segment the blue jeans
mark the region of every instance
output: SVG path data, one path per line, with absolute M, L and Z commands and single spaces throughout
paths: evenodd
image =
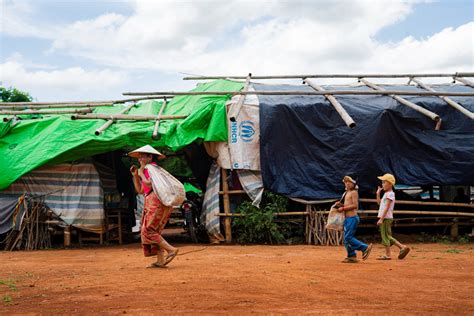
M 365 251 L 368 247 L 368 245 L 356 239 L 354 235 L 357 229 L 358 223 L 359 225 L 360 220 L 358 216 L 351 217 L 346 217 L 344 223 L 344 244 L 347 251 L 348 257 L 356 257 L 356 250 Z

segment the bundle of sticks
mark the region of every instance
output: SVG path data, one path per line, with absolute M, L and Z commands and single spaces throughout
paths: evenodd
M 5 249 L 11 251 L 16 249 L 19 250 L 33 250 L 51 248 L 51 238 L 49 230 L 49 224 L 47 224 L 49 211 L 44 202 L 44 198 L 31 196 L 27 194 L 23 194 L 19 199 L 14 212 L 14 227 L 7 236 L 5 242 L 6 246 Z
M 312 205 L 307 205 L 307 211 L 308 215 L 306 231 L 306 240 L 308 244 L 323 245 L 331 245 L 335 246 L 343 244 L 343 232 L 341 231 L 330 230 L 326 229 L 327 215 L 328 211 L 322 211 L 317 209 Z

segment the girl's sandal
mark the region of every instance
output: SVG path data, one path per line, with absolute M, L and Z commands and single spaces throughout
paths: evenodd
M 408 247 L 404 247 L 406 248 L 401 249 L 399 254 L 398 259 L 403 259 L 407 256 L 411 249 Z
M 376 260 L 391 260 L 391 257 L 385 256 L 387 255 L 383 255 L 378 257 L 377 256 Z

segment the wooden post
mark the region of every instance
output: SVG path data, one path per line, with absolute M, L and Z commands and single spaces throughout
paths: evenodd
M 458 238 L 459 234 L 459 224 L 456 222 L 451 225 L 450 234 L 452 239 L 454 240 Z
M 330 102 L 338 113 L 349 128 L 352 128 L 356 126 L 356 124 L 349 114 L 347 112 L 342 106 L 336 99 L 333 95 L 325 95 L 326 99 Z M 302 82 L 306 83 L 315 90 L 318 91 L 327 91 L 322 87 L 318 85 L 317 85 L 305 78 Z
M 390 95 L 393 99 L 397 100 L 399 103 L 403 104 L 424 115 L 430 118 L 436 122 L 437 123 L 435 129 L 439 131 L 441 118 L 437 114 L 430 111 L 422 107 L 417 105 L 414 103 L 402 98 L 402 97 L 395 95 Z M 363 83 L 367 86 L 375 90 L 382 91 L 386 90 L 362 78 L 358 80 Z
M 230 197 L 228 193 L 229 189 L 227 179 L 228 181 L 228 174 L 226 169 L 222 168 L 221 169 L 221 176 L 223 195 L 223 203 L 225 218 L 224 217 L 225 233 L 225 239 L 227 243 L 230 243 L 232 240 L 231 221 L 230 212 Z
M 64 229 L 63 235 L 64 243 L 64 247 L 69 247 L 71 244 L 71 226 L 66 226 Z
M 474 113 L 468 110 L 462 106 L 460 104 L 445 96 L 439 96 L 442 100 L 446 102 L 446 103 L 462 113 L 467 116 L 471 119 L 474 120 Z M 419 80 L 415 78 L 411 78 L 410 80 L 414 82 L 419 86 L 427 91 L 436 92 L 433 88 L 429 87 Z
M 158 117 L 158 118 L 155 123 L 153 132 L 152 137 L 154 139 L 158 139 L 158 132 L 161 120 L 160 117 L 161 117 L 164 110 L 167 104 L 167 99 L 165 98 L 159 112 Z

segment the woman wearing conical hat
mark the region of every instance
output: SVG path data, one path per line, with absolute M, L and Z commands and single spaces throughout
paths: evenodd
M 178 249 L 172 246 L 165 240 L 161 234 L 170 217 L 173 207 L 164 205 L 159 199 L 157 195 L 153 190 L 150 176 L 145 166 L 149 164 L 154 164 L 153 157 L 164 158 L 165 156 L 149 145 L 147 145 L 129 153 L 129 157 L 137 158 L 140 164 L 140 169 L 133 166 L 130 169 L 133 176 L 134 187 L 138 194 L 143 194 L 145 198 L 144 209 L 142 215 L 141 238 L 142 245 L 145 257 L 157 256 L 157 261 L 149 266 L 149 268 L 157 268 L 164 267 L 174 259 L 178 253 Z

